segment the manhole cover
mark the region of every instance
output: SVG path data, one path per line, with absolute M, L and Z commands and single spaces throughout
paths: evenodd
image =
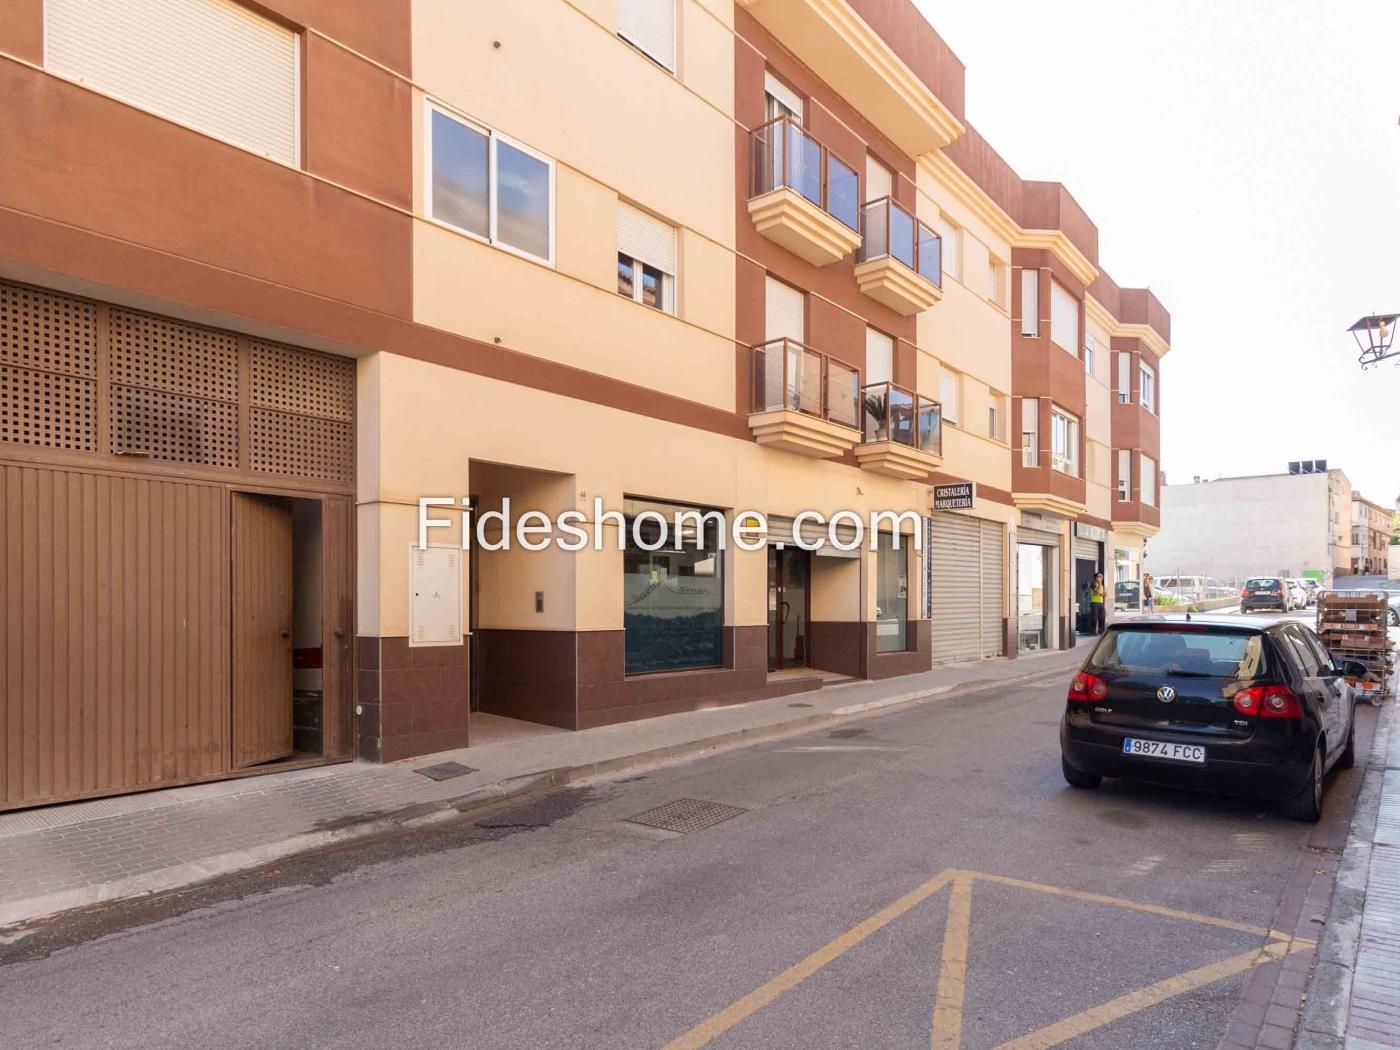
M 647 810 L 625 819 L 630 822 L 682 834 L 698 831 L 732 818 L 747 811 L 746 809 L 709 801 L 689 799 L 678 799 Z
M 447 762 L 439 764 L 415 769 L 414 771 L 435 781 L 441 781 L 476 772 L 473 768 L 457 762 Z

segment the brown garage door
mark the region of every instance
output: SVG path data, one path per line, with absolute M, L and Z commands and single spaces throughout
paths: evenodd
M 212 778 L 289 754 L 289 720 L 305 699 L 289 680 L 291 645 L 305 646 L 316 659 L 324 701 L 298 760 L 346 758 L 350 750 L 349 691 L 353 627 L 350 517 L 354 474 L 354 361 L 23 285 L 0 282 L 0 743 L 0 809 Z M 297 592 L 296 630 L 316 631 L 316 637 L 292 640 L 277 634 L 278 664 L 256 681 L 236 682 L 234 619 L 251 624 L 248 601 L 278 602 L 281 619 L 291 592 Z M 235 503 L 273 510 L 253 543 L 234 543 Z M 240 609 L 232 593 L 235 565 L 265 588 L 245 590 Z M 288 579 L 293 542 L 312 584 Z M 298 523 L 294 540 L 287 533 L 291 507 Z

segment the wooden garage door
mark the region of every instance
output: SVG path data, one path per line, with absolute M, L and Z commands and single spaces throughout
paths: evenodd
M 214 775 L 225 769 L 228 738 L 229 611 L 227 494 L 221 486 L 42 467 L 0 466 L 0 722 L 5 732 L 0 754 L 0 809 Z

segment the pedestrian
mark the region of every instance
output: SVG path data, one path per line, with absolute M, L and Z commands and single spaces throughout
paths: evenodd
M 1093 627 L 1093 634 L 1102 635 L 1105 629 L 1105 589 L 1104 574 L 1100 572 L 1095 574 L 1090 594 L 1090 608 L 1092 613 Z
M 1143 611 L 1145 615 L 1149 615 L 1153 613 L 1154 609 L 1154 601 L 1153 578 L 1150 573 L 1144 573 L 1142 580 L 1142 601 Z

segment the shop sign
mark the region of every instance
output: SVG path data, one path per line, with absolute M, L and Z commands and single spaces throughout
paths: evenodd
M 938 484 L 933 486 L 933 510 L 974 509 L 976 494 L 976 482 L 961 482 L 949 484 Z
M 1101 527 L 1082 522 L 1075 522 L 1074 527 L 1075 536 L 1092 541 L 1101 542 L 1106 542 L 1107 536 L 1107 530 Z

